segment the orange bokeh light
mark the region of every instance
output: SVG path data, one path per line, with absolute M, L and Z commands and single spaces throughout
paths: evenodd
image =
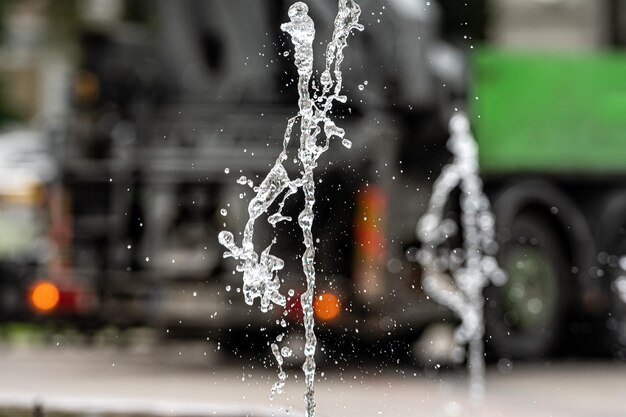
M 334 319 L 340 312 L 341 304 L 339 298 L 335 294 L 331 293 L 323 293 L 314 299 L 314 310 L 316 317 L 322 320 L 328 321 Z
M 58 305 L 60 298 L 60 293 L 57 287 L 50 282 L 44 281 L 36 284 L 32 289 L 30 293 L 30 301 L 32 306 L 38 311 L 45 312 L 52 310 Z

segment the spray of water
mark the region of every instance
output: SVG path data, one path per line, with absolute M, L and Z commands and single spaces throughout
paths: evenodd
M 614 287 L 617 292 L 619 299 L 624 303 L 626 303 L 626 276 L 620 276 L 615 280 Z
M 471 133 L 468 119 L 464 114 L 458 113 L 451 118 L 449 125 L 451 136 L 447 145 L 453 155 L 453 162 L 444 167 L 439 178 L 435 181 L 428 210 L 418 222 L 417 235 L 423 246 L 417 259 L 424 269 L 423 289 L 437 302 L 449 308 L 462 320 L 455 333 L 455 341 L 460 345 L 468 345 L 468 367 L 470 375 L 470 395 L 474 406 L 483 404 L 485 391 L 484 349 L 483 342 L 484 329 L 483 316 L 483 289 L 491 282 L 500 286 L 507 278 L 499 267 L 495 258 L 497 247 L 494 237 L 494 220 L 487 197 L 483 193 L 481 180 L 478 173 L 478 147 Z M 450 250 L 444 244 L 458 232 L 458 225 L 452 220 L 444 217 L 444 209 L 451 193 L 456 187 L 460 187 L 461 225 L 464 246 Z
M 315 248 L 312 230 L 314 219 L 315 189 L 314 172 L 319 158 L 329 147 L 332 138 L 339 138 L 347 148 L 352 144 L 344 137 L 345 132 L 331 120 L 330 116 L 334 101 L 345 103 L 348 97 L 341 95 L 343 50 L 347 45 L 348 37 L 354 29 L 363 30 L 363 26 L 359 24 L 360 8 L 353 0 L 339 0 L 338 12 L 335 20 L 332 38 L 327 46 L 325 67 L 320 77 L 320 88 L 312 98 L 311 87 L 313 75 L 313 43 L 316 30 L 305 3 L 296 1 L 288 11 L 290 21 L 281 25 L 281 29 L 289 34 L 295 50 L 294 56 L 298 74 L 299 113 L 288 121 L 284 137 L 282 150 L 270 171 L 258 187 L 248 207 L 249 219 L 244 228 L 241 246 L 236 244 L 234 235 L 228 231 L 221 231 L 218 237 L 220 243 L 227 248 L 224 257 L 232 257 L 239 261 L 236 270 L 243 273 L 243 291 L 246 303 L 252 305 L 255 298 L 260 298 L 260 309 L 266 313 L 274 304 L 285 307 L 286 299 L 279 291 L 280 283 L 278 273 L 284 266 L 284 261 L 270 253 L 271 244 L 259 254 L 253 242 L 255 221 L 282 195 L 277 211 L 268 217 L 268 222 L 274 226 L 281 221 L 291 221 L 282 212 L 286 199 L 302 189 L 304 196 L 304 206 L 298 217 L 298 223 L 302 231 L 305 249 L 301 259 L 306 282 L 306 290 L 301 296 L 302 311 L 304 316 L 305 340 L 303 371 L 305 375 L 305 416 L 311 417 L 315 415 L 314 389 L 316 337 L 314 331 L 314 318 L 313 303 L 315 284 Z M 300 128 L 297 157 L 301 177 L 290 179 L 283 163 L 288 159 L 288 148 L 293 130 L 298 122 Z M 289 349 L 279 349 L 277 342 L 270 347 L 279 365 L 279 381 L 273 386 L 273 392 L 281 393 L 287 376 L 282 368 L 283 356 L 292 354 Z

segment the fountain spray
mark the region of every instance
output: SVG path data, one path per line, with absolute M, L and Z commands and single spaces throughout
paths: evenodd
M 495 221 L 487 198 L 483 192 L 478 170 L 478 146 L 471 133 L 469 120 L 463 113 L 456 113 L 449 122 L 450 136 L 448 147 L 453 155 L 453 161 L 444 167 L 434 184 L 427 212 L 420 219 L 417 226 L 417 237 L 423 245 L 417 259 L 424 269 L 423 289 L 435 301 L 449 308 L 462 320 L 455 332 L 455 343 L 468 346 L 467 364 L 470 377 L 469 381 L 470 399 L 477 411 L 484 403 L 485 383 L 484 347 L 483 343 L 484 329 L 483 310 L 484 304 L 483 289 L 490 283 L 501 286 L 506 280 L 506 275 L 499 267 L 495 257 L 498 248 L 494 238 Z M 460 201 L 461 210 L 460 223 L 463 245 L 451 251 L 443 245 L 460 230 L 455 220 L 444 218 L 444 209 L 452 191 L 458 186 L 461 192 Z
M 255 190 L 256 194 L 249 203 L 248 209 L 249 219 L 244 227 L 242 245 L 238 246 L 232 233 L 228 231 L 219 232 L 218 240 L 227 250 L 223 257 L 232 257 L 239 261 L 236 270 L 243 273 L 243 290 L 246 303 L 252 305 L 255 298 L 260 298 L 260 309 L 265 312 L 277 305 L 284 307 L 287 299 L 279 292 L 280 284 L 278 273 L 284 266 L 284 261 L 270 253 L 272 243 L 258 255 L 253 242 L 255 221 L 282 195 L 277 211 L 268 217 L 268 222 L 274 226 L 279 222 L 292 220 L 281 213 L 287 199 L 302 189 L 304 196 L 304 206 L 298 217 L 298 223 L 302 231 L 305 249 L 301 259 L 306 282 L 306 290 L 301 296 L 305 332 L 304 363 L 302 367 L 305 377 L 306 390 L 305 397 L 305 417 L 315 417 L 314 384 L 316 367 L 314 357 L 317 342 L 314 330 L 315 326 L 313 304 L 315 285 L 315 247 L 312 229 L 314 220 L 315 188 L 314 172 L 319 158 L 330 146 L 331 138 L 341 139 L 343 145 L 349 148 L 352 144 L 345 136 L 345 131 L 331 120 L 331 110 L 335 101 L 346 103 L 347 97 L 341 94 L 343 52 L 349 36 L 354 29 L 363 31 L 363 26 L 359 24 L 360 8 L 353 0 L 339 0 L 332 38 L 326 48 L 326 61 L 315 96 L 311 97 L 311 84 L 313 76 L 313 43 L 315 36 L 314 22 L 308 14 L 308 6 L 302 2 L 295 2 L 288 11 L 290 21 L 281 25 L 281 29 L 289 34 L 295 50 L 294 57 L 298 73 L 298 114 L 288 120 L 283 142 L 283 149 L 265 178 Z M 283 164 L 288 159 L 288 148 L 293 130 L 298 122 L 300 127 L 299 144 L 297 159 L 300 177 L 291 180 Z M 272 388 L 272 392 L 281 393 L 287 376 L 282 368 L 283 356 L 289 356 L 291 352 L 287 348 L 279 349 L 277 344 L 273 343 L 271 348 L 279 366 L 279 380 Z M 323 138 L 318 138 L 323 131 Z

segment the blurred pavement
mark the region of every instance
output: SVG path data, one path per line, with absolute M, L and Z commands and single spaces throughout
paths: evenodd
M 211 344 L 189 344 L 158 346 L 142 350 L 104 348 L 44 347 L 11 349 L 7 347 L 0 348 L 0 407 L 36 399 L 44 404 L 84 401 L 93 401 L 138 408 L 142 404 L 163 405 L 175 415 L 189 407 L 206 410 L 206 415 L 220 414 L 220 410 L 228 409 L 273 411 L 277 414 L 301 415 L 303 386 L 301 371 L 294 369 L 290 370 L 285 394 L 270 400 L 270 388 L 276 377 L 276 369 L 265 369 L 257 362 L 224 361 L 222 355 Z M 485 416 L 528 417 L 621 417 L 626 416 L 626 403 L 623 396 L 626 379 L 626 364 L 601 362 L 540 364 L 514 367 L 509 373 L 503 374 L 494 367 L 489 369 L 487 402 Z M 319 416 L 465 416 L 470 414 L 466 399 L 464 380 L 459 372 L 447 371 L 432 374 L 408 367 L 378 369 L 372 365 L 361 368 L 354 365 L 343 371 L 322 368 L 318 374 L 316 396 Z

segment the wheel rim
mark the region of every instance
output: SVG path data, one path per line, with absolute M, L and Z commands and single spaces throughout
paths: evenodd
M 503 318 L 506 325 L 516 331 L 526 333 L 541 331 L 546 328 L 553 319 L 558 297 L 558 274 L 549 257 L 538 247 L 522 244 L 511 247 L 507 254 L 504 266 L 508 275 L 508 281 L 501 289 L 503 297 Z

